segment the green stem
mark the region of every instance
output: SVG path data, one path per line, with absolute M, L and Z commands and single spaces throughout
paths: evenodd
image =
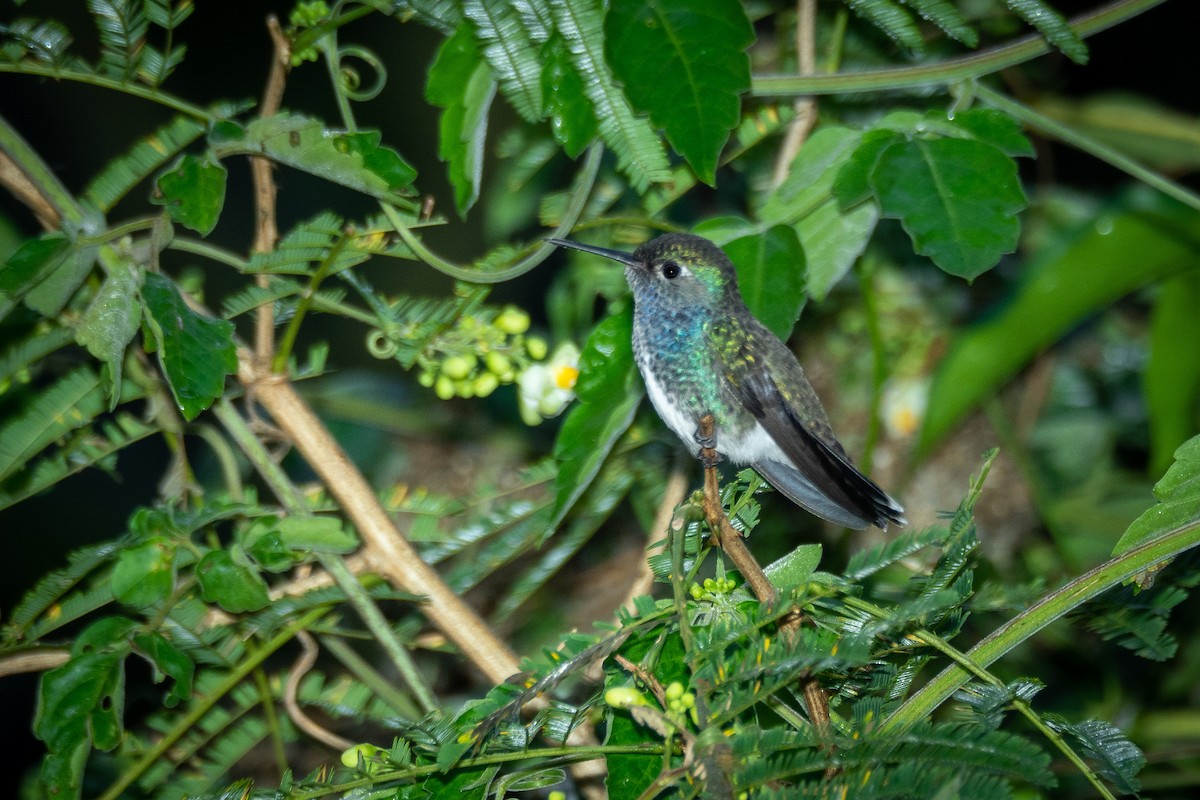
M 320 285 L 328 275 L 331 267 L 336 261 L 338 256 L 346 245 L 348 238 L 344 233 L 336 241 L 311 276 L 306 291 L 301 295 L 296 308 L 281 339 L 272 361 L 272 371 L 276 374 L 283 374 L 299 333 L 301 324 L 312 304 Z
M 249 272 L 249 265 L 246 259 L 233 252 L 200 240 L 177 236 L 168 243 L 166 248 L 199 256 L 231 267 L 241 272 Z
M 326 554 L 318 554 L 317 558 L 361 616 L 368 628 L 385 650 L 406 682 L 424 713 L 438 709 L 436 698 L 422 677 L 412 658 L 370 595 L 340 557 Z M 290 514 L 301 516 L 311 515 L 311 510 L 301 493 L 282 469 L 272 458 L 228 399 L 223 397 L 213 408 L 214 413 Z
M 1021 121 L 1030 127 L 1106 162 L 1148 185 L 1200 212 L 1200 196 L 1141 164 L 1117 150 L 1047 116 L 992 89 L 977 83 L 972 90 L 975 96 L 989 105 Z
M 207 695 L 198 699 L 189 711 L 177 720 L 174 726 L 159 739 L 130 767 L 113 782 L 98 800 L 116 800 L 148 769 L 168 752 L 180 739 L 194 728 L 213 706 L 245 679 L 271 655 L 294 637 L 297 632 L 310 626 L 328 611 L 324 608 L 315 608 L 293 621 L 238 665 Z
M 415 720 L 421 718 L 421 713 L 408 697 L 394 687 L 391 681 L 383 676 L 355 650 L 346 643 L 339 635 L 322 635 L 320 639 L 322 646 L 341 663 L 361 682 L 370 689 L 390 707 L 406 719 Z
M 663 744 L 649 742 L 645 743 L 622 745 L 569 746 L 524 749 L 507 752 L 492 753 L 476 757 L 460 759 L 453 765 L 453 769 L 465 772 L 489 766 L 528 762 L 546 766 L 602 759 L 614 755 L 660 755 L 665 749 Z M 294 791 L 289 800 L 311 800 L 333 794 L 346 794 L 355 789 L 373 787 L 393 781 L 407 781 L 446 772 L 446 768 L 436 762 L 399 770 L 384 770 L 358 779 L 320 787 L 305 791 Z
M 1013 698 L 1011 705 L 1020 713 L 1077 768 L 1106 800 L 1116 799 L 1091 768 L 1066 741 L 1061 734 L 1048 725 L 1027 701 Z M 906 631 L 906 635 L 936 650 L 981 681 L 997 688 L 1006 689 L 1004 682 L 941 637 L 927 630 Z M 881 619 L 887 619 L 887 612 L 870 602 L 853 597 L 845 597 L 846 605 Z
M 0 63 L 0 73 L 10 73 L 46 77 L 61 81 L 73 81 L 122 92 L 129 95 L 154 102 L 201 121 L 210 124 L 219 121 L 218 117 L 202 107 L 187 102 L 179 98 L 162 93 L 153 88 L 108 77 L 91 72 L 60 67 L 50 67 L 24 62 L 16 64 Z
M 1200 517 L 1106 562 L 1052 593 L 996 630 L 966 653 L 966 658 L 981 668 L 985 668 L 1053 622 L 1106 591 L 1119 585 L 1133 576 L 1200 544 Z M 970 680 L 972 674 L 961 665 L 955 664 L 946 668 L 907 700 L 882 723 L 881 730 L 903 731 L 925 718 Z
M 758 96 L 785 96 L 889 91 L 946 85 L 976 78 L 1028 61 L 1051 52 L 1052 48 L 1040 34 L 1032 34 L 1015 42 L 959 58 L 926 65 L 849 73 L 808 75 L 784 74 L 754 76 L 750 94 Z M 1093 12 L 1076 17 L 1068 23 L 1080 38 L 1086 38 L 1130 19 L 1160 4 L 1166 0 L 1118 0 Z
M 529 254 L 507 268 L 492 272 L 485 272 L 476 268 L 463 267 L 443 259 L 428 249 L 406 224 L 393 206 L 381 202 L 381 208 L 405 243 L 421 261 L 456 279 L 478 283 L 497 283 L 517 277 L 535 268 L 556 249 L 551 245 L 542 243 Z M 595 143 L 589 149 L 562 220 L 551 236 L 560 237 L 568 235 L 581 215 L 596 178 L 604 149 L 600 143 Z
M 267 727 L 269 731 L 272 744 L 272 750 L 280 777 L 288 771 L 289 766 L 278 715 L 274 699 L 272 695 L 268 679 L 263 669 L 259 665 L 253 672 L 254 681 L 259 694 Z M 248 652 L 254 652 L 247 641 Z
M 218 461 L 226 488 L 232 500 L 236 502 L 242 502 L 244 498 L 244 489 L 235 453 L 226 440 L 214 426 L 205 424 L 194 426 L 192 430 L 204 440 L 212 450 Z

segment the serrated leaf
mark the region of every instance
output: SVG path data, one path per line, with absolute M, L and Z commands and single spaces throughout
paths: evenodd
M 562 37 L 555 34 L 547 40 L 542 51 L 542 71 L 541 78 L 545 113 L 549 116 L 552 135 L 570 157 L 576 158 L 595 137 L 597 126 L 592 104 L 584 90 L 584 83 L 571 64 L 571 56 Z
M 471 208 L 479 196 L 489 109 L 495 93 L 496 85 L 486 64 L 480 57 L 470 26 L 462 25 L 455 34 L 443 43 L 430 69 L 425 95 L 429 102 L 443 109 L 439 124 L 439 156 L 448 166 L 450 182 L 454 186 L 456 207 L 461 216 Z
M 108 365 L 110 410 L 115 407 L 120 395 L 122 365 L 126 348 L 138 331 L 141 319 L 141 307 L 137 296 L 142 273 L 133 265 L 120 261 L 110 272 L 81 318 L 75 332 L 76 341 L 88 349 L 91 354 Z
M 995 147 L 978 141 L 946 138 L 930 139 L 920 138 L 892 143 L 881 152 L 870 179 L 884 216 L 898 219 L 912 239 L 916 253 L 929 256 L 939 267 L 952 274 L 971 279 L 995 265 L 1002 255 L 1015 251 L 1021 226 L 1017 214 L 1026 206 L 1026 198 L 1018 180 L 1015 162 Z
M 990 396 L 1038 353 L 1087 316 L 1136 289 L 1195 263 L 1200 251 L 1184 232 L 1196 224 L 1197 213 L 1166 203 L 1153 195 L 1134 196 L 1122 201 L 1103 217 L 1102 227 L 1090 227 L 1073 233 L 1069 238 L 1026 265 L 1012 299 L 996 313 L 959 334 L 935 372 L 918 449 L 926 451 L 983 399 Z
M 92 747 L 110 749 L 118 744 L 123 731 L 124 693 L 124 659 L 130 648 L 128 637 L 137 624 L 125 617 L 106 617 L 93 623 L 76 638 L 70 659 L 63 665 L 45 673 L 41 680 L 38 709 L 34 722 L 34 733 L 46 744 L 48 752 L 42 766 L 41 781 L 43 788 L 61 797 L 79 797 L 87 755 Z
M 1154 537 L 1174 530 L 1182 526 L 1200 524 L 1200 436 L 1196 436 L 1184 443 L 1175 451 L 1175 461 L 1163 477 L 1154 487 L 1154 493 L 1159 502 L 1136 519 L 1130 526 L 1114 547 L 1112 556 L 1119 555 Z
M 556 440 L 554 454 L 560 466 L 556 479 L 554 520 L 556 524 L 588 487 L 616 442 L 631 423 L 642 396 L 642 388 L 634 363 L 632 349 L 632 306 L 602 321 L 590 335 L 580 355 L 578 380 L 575 387 L 578 403 L 567 416 Z
M 1141 788 L 1136 774 L 1145 766 L 1146 760 L 1140 749 L 1129 740 L 1124 733 L 1110 723 L 1099 720 L 1087 720 L 1067 727 L 1080 746 L 1081 754 L 1098 765 L 1098 773 L 1112 783 L 1122 795 L 1137 795 Z
M 170 593 L 174 585 L 175 573 L 175 549 L 167 540 L 159 539 L 122 550 L 113 569 L 111 580 L 113 594 L 119 602 L 138 608 L 148 607 L 165 599 Z
M 221 157 L 233 154 L 262 155 L 272 160 L 379 199 L 407 206 L 412 204 L 406 199 L 416 193 L 411 184 L 417 173 L 396 151 L 380 144 L 381 134 L 377 131 L 346 132 L 326 129 L 320 120 L 293 113 L 282 112 L 268 117 L 255 119 L 242 129 L 227 125 L 215 130 L 210 140 L 214 155 Z
M 156 341 L 159 359 L 178 406 L 185 419 L 192 420 L 224 392 L 225 376 L 237 371 L 236 349 L 233 340 L 234 326 L 230 321 L 204 318 L 189 308 L 172 281 L 158 273 L 147 273 L 142 290 L 149 325 Z
M 572 65 L 581 78 L 586 96 L 592 103 L 601 136 L 617 157 L 617 165 L 629 178 L 634 190 L 644 193 L 651 183 L 667 181 L 670 176 L 669 164 L 660 141 L 647 121 L 635 115 L 625 95 L 616 86 L 605 56 L 603 10 L 598 0 L 555 0 L 550 4 L 555 26 L 566 44 Z
M 735 239 L 724 246 L 724 250 L 734 264 L 737 272 L 739 288 L 748 308 L 764 325 L 784 341 L 788 339 L 805 301 L 805 254 L 793 228 L 777 224 L 763 232 Z
M 873 24 L 897 42 L 917 52 L 924 51 L 924 42 L 920 31 L 910 13 L 892 0 L 846 0 L 847 4 L 861 17 Z
M 635 108 L 648 113 L 655 125 L 663 129 L 675 150 L 682 155 L 706 184 L 714 185 L 718 157 L 732 130 L 740 122 L 740 96 L 750 87 L 750 66 L 746 50 L 754 40 L 754 32 L 739 0 L 612 0 L 605 19 L 605 43 L 608 60 Z
M 1079 64 L 1086 64 L 1089 56 L 1087 46 L 1072 29 L 1063 16 L 1043 0 L 1006 0 L 1006 5 L 1021 18 L 1036 29 L 1053 45 L 1075 62 Z
M 847 210 L 842 210 L 835 200 L 829 199 L 796 223 L 795 228 L 804 253 L 806 266 L 806 294 L 817 301 L 824 300 L 832 289 L 849 271 L 865 249 L 876 227 L 880 216 L 879 207 L 873 202 L 861 203 Z
M 541 84 L 542 67 L 537 55 L 537 50 L 518 13 L 509 4 L 477 0 L 464 0 L 462 14 L 475 25 L 476 37 L 482 48 L 482 53 L 505 95 L 519 115 L 528 122 L 535 123 L 541 120 L 543 115 L 543 98 Z
M 103 411 L 103 393 L 98 375 L 87 367 L 81 367 L 58 379 L 53 385 L 37 394 L 26 408 L 6 419 L 0 426 L 0 481 L 12 475 L 49 444 L 73 430 L 87 424 Z
M 227 172 L 220 163 L 188 154 L 183 156 L 172 170 L 159 177 L 156 183 L 159 193 L 151 198 L 156 205 L 164 205 L 171 219 L 205 236 L 214 229 L 219 218 L 224 202 Z
M 157 671 L 173 681 L 172 688 L 164 700 L 164 705 L 170 708 L 191 697 L 195 665 L 190 658 L 161 634 L 154 631 L 133 636 L 134 647 L 151 662 Z
M 858 153 L 863 137 L 861 132 L 843 126 L 827 126 L 814 132 L 790 164 L 788 173 L 783 182 L 765 197 L 758 212 L 758 217 L 764 225 L 792 224 L 814 211 L 832 195 L 834 183 L 846 164 Z
M 178 115 L 135 144 L 129 151 L 109 162 L 88 184 L 84 191 L 84 197 L 102 211 L 108 211 L 136 185 L 146 178 L 163 164 L 202 135 L 205 131 L 205 124 L 188 116 Z
M 952 38 L 972 48 L 978 46 L 978 35 L 969 25 L 966 18 L 952 5 L 946 0 L 902 0 L 924 18 L 931 22 Z
M 205 554 L 196 565 L 195 574 L 201 588 L 201 596 L 206 602 L 215 603 L 228 613 L 239 613 L 259 610 L 267 606 L 270 600 L 265 583 L 259 574 L 243 563 L 238 563 L 229 552 L 222 550 L 212 550 Z

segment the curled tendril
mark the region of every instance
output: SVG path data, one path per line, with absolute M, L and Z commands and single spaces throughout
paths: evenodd
M 374 357 L 380 359 L 390 359 L 397 354 L 399 348 L 397 332 L 381 329 L 374 329 L 368 333 L 366 343 L 368 352 Z
M 387 73 L 384 64 L 372 51 L 357 45 L 347 45 L 338 49 L 337 54 L 338 73 L 342 90 L 346 97 L 356 102 L 365 102 L 373 99 L 381 93 L 386 83 Z M 364 88 L 359 69 L 355 66 L 345 63 L 349 60 L 357 60 L 363 62 L 373 74 L 373 81 Z

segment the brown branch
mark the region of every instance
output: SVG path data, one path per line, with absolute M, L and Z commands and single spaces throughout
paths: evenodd
M 789 123 L 780 151 L 776 159 L 772 176 L 772 186 L 780 186 L 789 173 L 791 164 L 817 121 L 817 99 L 811 95 L 797 97 L 793 103 L 794 116 Z M 797 0 L 796 45 L 799 75 L 810 75 L 815 73 L 815 60 L 816 0 Z
M 666 532 L 677 507 L 683 502 L 687 489 L 687 480 L 682 470 L 674 468 L 668 477 L 663 498 L 659 505 L 652 527 L 647 532 L 648 538 L 652 541 Z M 635 611 L 634 600 L 640 596 L 649 594 L 653 587 L 654 577 L 647 558 L 640 558 L 639 563 L 639 570 L 621 606 L 631 612 Z
M 271 162 L 265 156 L 250 156 L 256 222 L 253 252 L 262 253 L 273 251 L 278 239 L 276 212 L 277 187 L 273 179 Z M 271 14 L 267 19 L 267 27 L 273 43 L 272 59 L 260 109 L 260 118 L 272 117 L 280 108 L 291 57 L 290 43 L 282 30 L 277 17 Z M 257 309 L 255 321 L 254 347 L 257 363 L 262 370 L 268 370 L 273 358 L 274 342 L 274 304 L 268 302 Z M 266 275 L 258 275 L 255 280 L 258 286 L 265 288 L 270 278 Z
M 518 660 L 511 650 L 461 597 L 449 588 L 397 529 L 365 479 L 311 408 L 284 378 L 258 371 L 253 354 L 243 349 L 239 351 L 239 377 L 246 387 L 253 390 L 255 400 L 265 408 L 328 488 L 362 537 L 365 557 L 371 569 L 398 588 L 426 597 L 422 608 L 430 619 L 489 680 L 499 684 L 519 671 Z
M 700 421 L 699 440 L 710 444 L 701 447 L 700 456 L 705 471 L 703 510 L 714 539 L 744 577 L 759 602 L 767 606 L 775 606 L 780 600 L 778 591 L 767 577 L 739 534 L 731 525 L 722 507 L 716 467 L 719 458 L 715 448 L 714 417 L 707 413 Z M 810 719 L 820 732 L 827 731 L 829 724 L 828 699 L 816 679 L 806 673 L 799 678 Z M 780 634 L 789 645 L 794 645 L 804 618 L 797 608 L 780 621 Z
M 53 230 L 59 227 L 61 220 L 59 212 L 39 190 L 11 157 L 0 149 L 0 185 L 8 188 L 18 200 L 30 208 L 41 226 L 47 230 Z

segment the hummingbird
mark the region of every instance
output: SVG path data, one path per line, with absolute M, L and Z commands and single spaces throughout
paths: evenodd
M 707 446 L 735 464 L 749 464 L 775 488 L 798 505 L 821 518 L 854 529 L 906 524 L 903 507 L 855 467 L 835 436 L 822 405 L 793 352 L 752 315 L 741 296 L 733 263 L 719 247 L 700 236 L 673 232 L 643 243 L 632 254 L 564 239 L 547 239 L 550 243 L 621 262 L 634 299 L 633 352 L 652 404 L 666 425 L 698 455 Z M 705 440 L 699 429 L 702 417 L 712 414 L 712 440 Z

